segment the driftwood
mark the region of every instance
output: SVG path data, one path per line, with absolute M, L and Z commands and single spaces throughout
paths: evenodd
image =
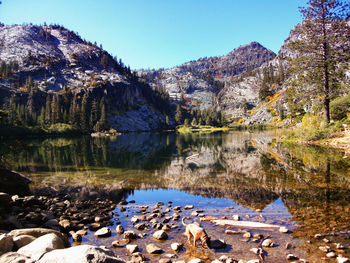
M 210 219 L 204 221 L 210 221 L 219 226 L 226 227 L 242 227 L 246 228 L 265 229 L 278 229 L 282 226 L 279 225 L 269 224 L 257 222 L 247 221 L 240 221 L 224 219 Z

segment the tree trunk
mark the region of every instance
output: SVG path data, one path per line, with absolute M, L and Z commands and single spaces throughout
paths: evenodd
M 322 45 L 323 49 L 323 84 L 324 100 L 323 104 L 324 108 L 324 116 L 328 124 L 330 122 L 329 103 L 330 105 L 329 90 L 329 75 L 328 62 L 329 56 L 327 39 L 326 22 L 324 10 L 324 7 L 323 10 L 322 24 L 323 34 L 323 41 Z

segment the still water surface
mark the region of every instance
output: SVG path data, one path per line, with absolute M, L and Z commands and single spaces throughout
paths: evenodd
M 68 139 L 64 138 L 36 140 L 8 140 L 1 142 L 0 150 L 3 158 L 13 169 L 26 175 L 33 180 L 32 188 L 47 186 L 70 185 L 83 185 L 109 189 L 120 188 L 128 189 L 125 199 L 132 200 L 141 205 L 153 205 L 159 201 L 166 202 L 171 201 L 175 205 L 193 204 L 197 208 L 205 210 L 206 215 L 219 216 L 235 214 L 252 221 L 261 214 L 265 222 L 283 225 L 294 231 L 288 237 L 297 241 L 297 252 L 312 262 L 317 262 L 326 255 L 317 249 L 323 241 L 315 241 L 314 235 L 319 233 L 331 240 L 330 244 L 339 242 L 349 247 L 350 213 L 350 159 L 339 151 L 314 146 L 284 145 L 276 142 L 276 134 L 272 132 L 238 132 L 234 133 L 199 134 L 180 135 L 173 133 L 130 133 L 107 139 L 85 137 Z M 350 254 L 348 249 L 335 252 L 345 256 Z M 272 262 L 278 262 L 277 254 Z

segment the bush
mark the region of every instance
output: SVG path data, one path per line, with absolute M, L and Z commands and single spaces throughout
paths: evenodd
M 287 134 L 287 138 L 291 139 L 292 138 L 299 139 L 305 141 L 309 141 L 318 140 L 332 138 L 339 129 L 338 124 L 327 124 L 324 118 L 307 113 L 303 116 L 302 121 L 296 128 Z
M 333 100 L 330 104 L 330 114 L 332 119 L 335 120 L 341 120 L 347 117 L 347 114 L 350 110 L 350 94 L 349 94 L 346 96 L 337 98 Z

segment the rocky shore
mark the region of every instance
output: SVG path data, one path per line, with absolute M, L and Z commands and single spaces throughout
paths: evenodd
M 263 262 L 307 262 L 305 253 L 298 248 L 303 244 L 301 240 L 295 239 L 286 227 L 274 230 L 215 226 L 210 222 L 214 215 L 223 219 L 241 221 L 243 215 L 235 214 L 232 207 L 204 211 L 191 204 L 181 206 L 169 200 L 145 205 L 141 205 L 132 200 L 125 201 L 131 190 L 114 189 L 109 191 L 76 186 L 62 189 L 44 188 L 34 191 L 32 195 L 20 196 L 0 192 L 0 263 L 11 262 L 39 263 L 58 262 L 179 262 L 213 262 L 217 263 L 224 262 L 256 263 Z M 309 241 L 318 247 L 316 254 L 318 259 L 324 258 L 333 262 L 350 262 L 347 257 L 349 249 L 347 243 L 336 243 L 322 234 Z M 196 247 L 189 243 L 184 234 L 185 228 L 181 223 L 182 217 L 189 217 L 188 223 L 196 221 L 201 223 L 211 238 L 211 249 L 201 247 L 198 240 Z M 260 209 L 254 213 L 259 216 L 250 218 L 248 214 L 244 216 L 251 221 L 268 223 Z

